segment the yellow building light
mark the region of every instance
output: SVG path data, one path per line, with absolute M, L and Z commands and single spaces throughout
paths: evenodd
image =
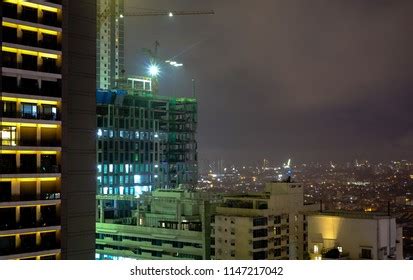
M 56 232 L 60 230 L 42 230 L 40 229 L 39 231 L 35 231 L 22 233 L 6 234 L 0 234 L 0 237 L 14 236 L 19 235 L 27 235 L 39 233 L 47 233 Z
M 17 53 L 19 51 L 15 48 L 13 48 L 2 46 L 2 51 L 9 52 Z
M 23 30 L 31 31 L 36 32 L 40 32 L 45 34 L 57 36 L 60 33 L 57 31 L 44 28 L 39 28 L 27 25 L 21 24 L 17 24 L 5 21 L 3 21 L 2 24 L 2 26 L 12 28 L 20 28 Z
M 6 122 L 0 122 L 0 125 L 3 126 L 15 126 L 28 127 L 32 127 L 49 128 L 57 128 L 61 125 L 48 124 L 44 124 L 28 123 Z
M 2 21 L 2 26 L 13 28 L 18 28 L 18 24 L 8 22 Z
M 32 103 L 50 105 L 58 105 L 58 102 L 56 101 L 45 100 L 37 99 L 18 98 L 14 97 L 7 97 L 3 96 L 1 97 L 0 97 L 2 101 L 16 102 L 27 103 Z
M 57 179 L 57 177 L 48 177 L 46 178 L 0 178 L 0 182 L 10 182 L 14 180 L 20 182 L 25 182 L 42 181 L 40 182 L 47 181 L 56 181 Z M 18 174 L 15 175 L 18 176 Z
M 42 128 L 58 128 L 58 125 L 44 124 L 39 124 L 39 127 Z
M 41 4 L 33 3 L 29 2 L 25 0 L 3 0 L 3 2 L 16 4 L 17 5 L 19 4 L 23 6 L 34 8 L 57 13 L 60 10 L 57 8 Z
M 2 46 L 2 51 L 17 53 L 19 53 L 27 55 L 37 56 L 49 58 L 58 59 L 59 55 L 55 54 L 40 52 L 33 51 L 29 50 L 20 49 L 7 47 L 6 46 Z

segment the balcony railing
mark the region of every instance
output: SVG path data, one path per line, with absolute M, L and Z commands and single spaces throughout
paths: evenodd
M 13 111 L 8 111 L 4 112 L 0 111 L 0 117 L 7 118 L 15 118 L 30 119 L 45 120 L 58 121 L 62 118 L 60 118 L 60 114 L 59 112 L 55 114 L 49 113 L 28 113 Z
M 53 193 L 45 193 L 29 195 L 28 194 L 14 195 L 10 195 L 8 196 L 4 195 L 0 196 L 0 203 L 3 202 L 16 202 L 23 201 L 21 202 L 27 201 L 31 201 L 50 200 L 59 200 L 61 195 L 58 191 Z
M 2 231 L 15 230 L 33 228 L 38 228 L 56 226 L 60 225 L 60 219 L 56 219 L 50 218 L 52 219 L 42 219 L 39 221 L 35 221 L 35 219 L 33 219 L 33 221 L 22 222 L 16 223 L 3 223 L 5 222 L 0 223 L 0 232 Z
M 17 167 L 1 166 L 0 169 L 0 174 L 49 174 L 60 173 L 61 171 L 61 166 L 59 165 L 53 165 L 51 166 L 43 166 L 39 168 L 33 167 Z
M 1 146 L 10 147 L 18 146 L 27 147 L 61 147 L 61 141 L 56 139 L 50 140 L 42 140 L 39 142 L 35 139 L 20 139 L 16 138 L 11 140 L 7 139 L 1 139 L 0 137 L 0 142 Z
M 28 245 L 24 247 L 16 248 L 2 248 L 2 250 L 0 250 L 0 256 L 4 256 L 18 254 L 30 253 L 44 251 L 56 249 L 60 249 L 61 247 L 60 242 L 56 241 L 57 242 L 53 242 L 39 245 L 33 244 L 32 246 Z
M 43 11 L 43 17 L 38 17 L 37 9 L 28 8 L 24 7 L 20 14 L 17 11 L 17 6 L 12 4 L 2 3 L 4 6 L 3 17 L 5 17 L 35 23 L 56 27 L 62 27 L 62 23 L 57 14 L 53 12 Z M 60 2 L 58 1 L 48 1 L 51 2 Z M 62 3 L 57 3 L 60 4 Z
M 34 62 L 26 61 L 24 57 L 22 63 L 11 60 L 3 61 L 3 65 L 1 66 L 8 68 L 20 69 L 24 70 L 40 72 L 56 74 L 61 74 L 61 67 L 59 67 L 55 65 L 48 65 L 38 66 L 37 63 L 32 63 Z

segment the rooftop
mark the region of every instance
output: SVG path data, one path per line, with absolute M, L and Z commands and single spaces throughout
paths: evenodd
M 388 215 L 388 213 L 378 212 L 360 212 L 340 211 L 322 211 L 324 212 L 316 211 L 318 212 L 313 212 L 306 214 L 309 216 L 331 216 L 347 218 L 360 219 L 385 219 L 392 218 L 394 217 Z

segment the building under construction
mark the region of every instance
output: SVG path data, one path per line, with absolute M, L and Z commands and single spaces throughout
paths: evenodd
M 143 200 L 140 195 L 146 196 L 155 190 L 178 189 L 192 189 L 197 181 L 197 145 L 195 137 L 197 122 L 197 101 L 193 98 L 182 98 L 159 96 L 152 93 L 152 80 L 145 77 L 127 78 L 120 90 L 98 90 L 97 95 L 97 175 L 98 187 L 97 194 L 97 236 L 104 236 L 106 229 L 117 230 L 122 235 L 136 228 L 136 235 L 139 231 L 136 226 L 138 219 L 136 214 L 142 206 Z M 101 253 L 100 258 L 105 255 L 112 256 L 122 256 L 122 254 L 106 254 L 101 241 L 97 240 L 97 246 Z M 206 254 L 201 252 L 195 258 L 204 258 Z M 200 235 L 189 233 L 190 238 Z M 146 238 L 143 232 L 139 238 Z M 169 231 L 166 227 L 163 231 Z

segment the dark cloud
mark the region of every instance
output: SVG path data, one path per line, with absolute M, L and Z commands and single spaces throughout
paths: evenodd
M 405 158 L 413 158 L 411 146 L 413 130 L 412 110 L 413 106 L 412 78 L 413 72 L 413 17 L 409 16 L 413 8 L 413 2 L 400 0 L 311 0 L 224 0 L 206 1 L 184 0 L 134 1 L 128 0 L 129 10 L 138 7 L 181 10 L 216 9 L 216 16 L 169 18 L 128 18 L 126 22 L 128 70 L 142 72 L 143 57 L 139 49 L 152 45 L 155 40 L 161 41 L 161 55 L 166 58 L 176 55 L 191 46 L 195 46 L 177 58 L 185 64 L 185 69 L 178 72 L 164 71 L 162 90 L 167 95 L 191 95 L 191 80 L 194 76 L 197 81 L 197 95 L 199 99 L 199 146 L 201 159 L 223 159 L 252 162 L 267 158 L 279 161 L 291 156 L 297 161 L 322 160 L 348 160 L 362 157 L 374 160 Z

